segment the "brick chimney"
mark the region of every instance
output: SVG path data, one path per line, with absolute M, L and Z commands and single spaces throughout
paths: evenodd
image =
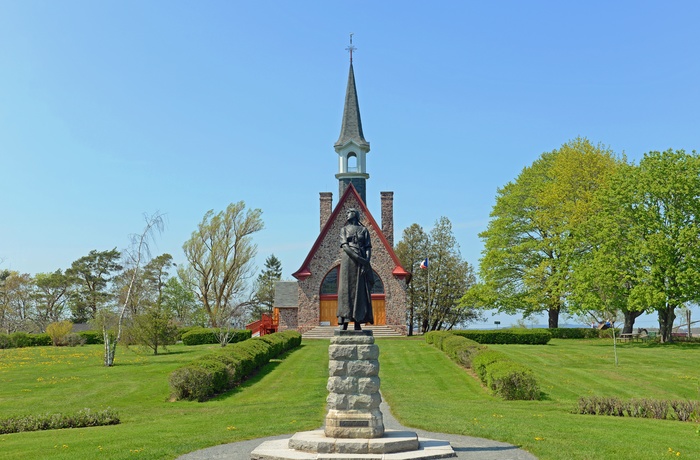
M 380 192 L 381 196 L 381 225 L 382 231 L 387 241 L 388 241 L 392 248 L 394 247 L 394 232 L 393 209 L 393 196 L 394 192 L 386 191 Z
M 320 229 L 323 229 L 326 224 L 330 218 L 332 211 L 332 192 L 320 192 Z

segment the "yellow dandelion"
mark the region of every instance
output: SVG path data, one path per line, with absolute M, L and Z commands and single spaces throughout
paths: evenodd
M 537 441 L 541 441 L 545 440 L 545 438 L 541 437 L 535 437 L 534 439 Z
M 227 431 L 232 431 L 238 429 L 234 426 L 227 426 Z
M 67 449 L 69 446 L 65 444 L 64 444 L 61 446 L 65 449 Z

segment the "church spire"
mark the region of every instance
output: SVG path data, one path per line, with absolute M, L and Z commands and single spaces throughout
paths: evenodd
M 334 146 L 335 150 L 339 156 L 339 171 L 336 177 L 339 181 L 339 191 L 341 197 L 349 184 L 353 184 L 363 201 L 366 202 L 366 188 L 365 181 L 370 177 L 366 172 L 366 155 L 370 149 L 369 143 L 364 138 L 361 121 L 352 60 L 352 53 L 356 49 L 352 44 L 352 34 L 350 34 L 350 45 L 347 49 L 350 53 L 350 64 L 340 136 Z

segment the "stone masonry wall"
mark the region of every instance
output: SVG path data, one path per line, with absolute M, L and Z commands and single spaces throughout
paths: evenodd
M 340 263 L 341 250 L 339 245 L 340 231 L 345 222 L 347 210 L 351 208 L 360 208 L 355 195 L 350 194 L 341 209 L 325 237 L 321 242 L 308 267 L 312 274 L 307 278 L 298 282 L 299 288 L 298 319 L 299 331 L 303 333 L 319 325 L 319 299 L 320 285 L 328 271 Z M 382 243 L 375 229 L 369 225 L 366 216 L 361 216 L 362 222 L 369 230 L 373 248 L 371 263 L 373 268 L 380 277 L 384 285 L 386 300 L 386 325 L 404 335 L 407 333 L 406 323 L 406 281 L 395 277 L 392 273 L 395 267 L 394 261 Z

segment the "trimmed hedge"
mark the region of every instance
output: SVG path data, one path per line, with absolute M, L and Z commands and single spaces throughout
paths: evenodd
M 538 384 L 531 370 L 525 366 L 511 361 L 505 354 L 489 349 L 485 346 L 458 333 L 463 331 L 434 331 L 425 334 L 426 342 L 437 347 L 453 360 L 460 364 L 473 370 L 479 378 L 494 394 L 507 400 L 531 400 L 540 399 L 541 395 Z
M 552 335 L 547 329 L 517 329 L 484 330 L 459 330 L 451 331 L 452 333 L 475 341 L 481 344 L 517 344 L 540 345 L 545 345 L 552 339 Z
M 104 344 L 104 340 L 103 333 L 97 330 L 90 330 L 86 331 L 81 331 L 76 334 L 86 341 L 84 343 L 88 345 L 99 344 Z
M 120 420 L 118 414 L 114 409 L 108 408 L 104 410 L 95 412 L 85 408 L 73 414 L 50 414 L 19 416 L 0 420 L 0 434 L 15 433 L 29 431 L 100 426 L 120 424 Z
M 563 339 L 580 339 L 603 338 L 609 338 L 613 335 L 611 329 L 600 330 L 596 328 L 549 328 L 548 331 L 552 334 L 552 338 Z M 615 335 L 619 335 L 620 331 L 618 328 Z
M 298 347 L 301 343 L 301 334 L 296 331 L 285 331 L 235 343 L 217 350 L 173 371 L 169 377 L 169 382 L 173 392 L 173 396 L 178 400 L 182 399 L 204 401 L 219 393 L 223 392 L 234 387 L 273 358 L 288 350 Z
M 665 400 L 643 399 L 633 399 L 625 401 L 615 397 L 606 397 L 592 396 L 579 398 L 578 405 L 572 412 L 576 414 L 601 415 L 612 416 L 663 419 L 696 422 L 700 421 L 700 402 L 689 400 Z
M 186 345 L 219 344 L 219 330 L 216 328 L 199 328 L 194 328 L 182 334 L 182 342 Z M 243 329 L 245 330 L 234 330 L 230 331 L 230 335 L 228 343 L 237 343 L 251 338 L 252 334 L 251 330 Z
M 49 335 L 44 333 L 38 334 L 31 334 L 24 332 L 16 332 L 9 334 L 0 333 L 0 349 L 13 348 L 21 348 L 35 346 L 51 346 L 53 343 Z

